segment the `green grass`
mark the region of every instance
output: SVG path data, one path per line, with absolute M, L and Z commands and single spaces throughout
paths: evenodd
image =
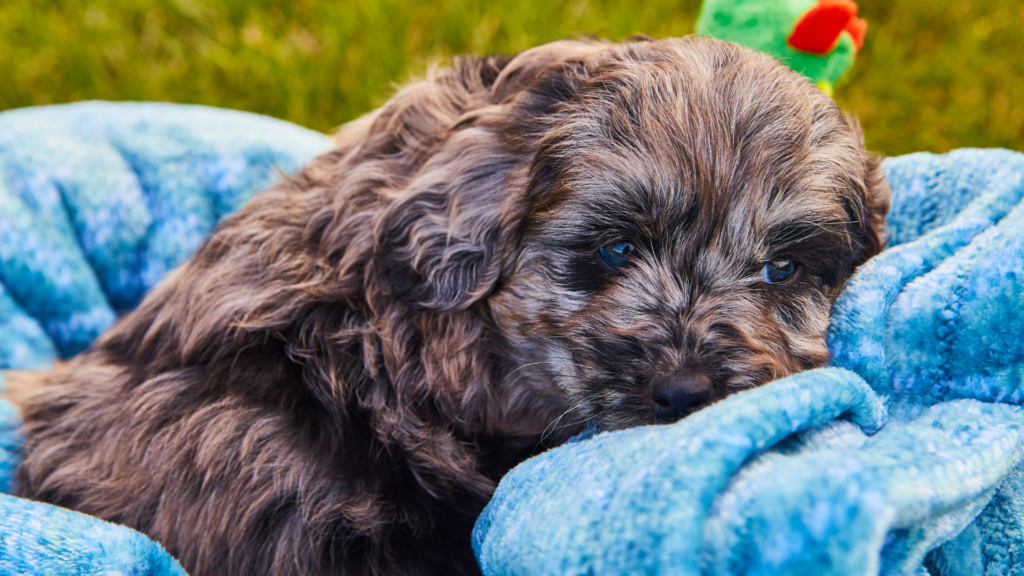
M 616 39 L 639 32 L 658 37 L 691 33 L 699 6 L 698 2 L 615 0 L 500 0 L 489 2 L 443 0 L 432 3 L 386 0 L 199 1 L 191 0 L 7 0 L 0 4 L 0 109 L 91 99 L 152 100 L 205 104 L 260 112 L 326 131 L 369 110 L 389 97 L 394 85 L 423 72 L 429 62 L 458 53 L 512 52 L 563 37 L 586 33 Z M 1024 151 L 1024 3 L 1012 0 L 860 0 L 861 13 L 870 23 L 866 44 L 853 71 L 836 88 L 839 105 L 861 117 L 870 147 L 891 155 L 921 150 L 940 152 L 964 146 L 1000 146 Z

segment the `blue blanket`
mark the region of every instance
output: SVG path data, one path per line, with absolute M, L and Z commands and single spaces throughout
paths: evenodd
M 836 306 L 830 341 L 834 364 L 736 395 L 674 425 L 590 435 L 528 461 L 509 474 L 478 524 L 473 545 L 487 574 L 677 573 L 682 574 L 1024 574 L 1024 484 L 1017 467 L 1024 455 L 1024 416 L 1021 412 L 1024 308 L 1020 303 L 1023 274 L 1024 156 L 1004 151 L 961 151 L 941 156 L 919 154 L 886 161 L 895 201 L 889 223 L 891 248 L 858 271 Z M 0 368 L 33 368 L 80 351 L 120 313 L 136 305 L 146 289 L 191 253 L 220 220 L 283 170 L 287 172 L 330 145 L 325 137 L 275 120 L 229 111 L 174 105 L 90 103 L 4 112 L 0 122 Z M 160 547 L 137 532 L 66 510 L 0 494 L 0 573 L 81 574 L 99 572 L 164 575 L 183 572 Z M 17 460 L 17 419 L 11 407 L 0 402 L 0 489 L 7 485 Z
M 282 121 L 247 113 L 183 105 L 87 102 L 79 104 L 15 110 L 0 114 L 0 307 L 0 369 L 43 367 L 55 358 L 76 355 L 112 323 L 118 313 L 134 308 L 148 289 L 195 251 L 223 216 L 235 210 L 282 171 L 291 171 L 330 146 L 326 136 Z
M 1024 155 L 999 150 L 964 150 L 945 155 L 916 154 L 888 160 L 885 165 L 895 200 L 888 222 L 890 247 L 856 272 L 836 304 L 829 336 L 833 367 L 802 373 L 726 399 L 676 424 L 592 435 L 529 460 L 507 475 L 475 528 L 474 546 L 485 574 L 750 574 L 781 575 L 928 574 L 939 575 L 1024 574 L 1024 487 L 1019 466 L 1024 453 L 1024 337 Z

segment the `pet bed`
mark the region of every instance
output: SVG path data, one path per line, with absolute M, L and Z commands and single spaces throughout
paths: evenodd
M 674 425 L 587 435 L 522 464 L 506 477 L 473 533 L 475 548 L 485 574 L 1018 574 L 1024 574 L 1024 487 L 1018 465 L 1024 455 L 1023 371 L 1024 273 L 1024 155 L 1000 150 L 964 150 L 945 155 L 915 154 L 885 161 L 895 200 L 889 222 L 890 248 L 857 271 L 837 304 L 829 339 L 833 366 L 797 375 L 729 398 Z M 282 122 L 245 113 L 169 104 L 83 103 L 0 113 L 0 368 L 36 368 L 80 351 L 122 312 L 135 306 L 148 288 L 195 250 L 220 219 L 277 176 L 329 147 L 328 138 Z M 55 507 L 0 494 L 0 572 L 48 574 L 182 574 L 181 568 L 158 545 L 135 531 Z M 0 488 L 7 487 L 17 460 L 17 421 L 13 407 L 0 401 Z

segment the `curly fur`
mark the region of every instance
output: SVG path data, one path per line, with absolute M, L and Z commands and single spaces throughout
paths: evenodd
M 564 40 L 510 57 L 464 58 L 397 93 L 384 107 L 340 130 L 337 148 L 257 197 L 219 228 L 191 260 L 171 274 L 85 353 L 39 378 L 45 386 L 22 403 L 27 440 L 16 492 L 137 528 L 163 544 L 191 574 L 453 574 L 477 571 L 469 545 L 470 528 L 502 474 L 519 460 L 592 422 L 607 428 L 653 423 L 649 382 L 660 374 L 694 372 L 713 382 L 712 399 L 827 361 L 823 335 L 832 301 L 854 267 L 879 251 L 888 195 L 876 158 L 865 152 L 858 126 L 809 82 L 764 55 L 712 39 L 682 39 L 613 43 Z M 783 285 L 765 284 L 756 273 L 767 262 L 781 257 L 801 263 L 797 278 Z M 635 258 L 618 271 L 601 266 L 599 247 L 623 239 L 637 246 Z

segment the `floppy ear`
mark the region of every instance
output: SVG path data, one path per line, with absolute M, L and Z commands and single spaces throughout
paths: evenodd
M 405 106 L 403 122 L 390 124 L 389 130 L 410 132 L 404 124 L 444 124 L 435 118 L 427 121 L 415 115 L 441 109 L 452 115 L 449 123 L 431 136 L 426 157 L 408 184 L 382 212 L 375 228 L 374 270 L 395 295 L 415 308 L 439 311 L 464 309 L 493 290 L 500 274 L 503 245 L 515 243 L 509 234 L 502 240 L 502 230 L 514 226 L 525 186 L 526 169 L 535 152 L 530 142 L 534 127 L 544 124 L 542 117 L 551 114 L 553 101 L 572 97 L 565 84 L 551 79 L 579 73 L 578 66 L 565 66 L 566 60 L 579 59 L 608 46 L 601 42 L 562 41 L 524 52 L 482 81 L 460 77 L 477 74 L 473 59 L 458 61 L 445 82 L 446 90 L 420 90 L 433 101 Z
M 854 134 L 860 143 L 860 155 L 863 168 L 863 190 L 850 208 L 854 229 L 854 247 L 853 265 L 858 266 L 874 255 L 878 254 L 886 245 L 885 227 L 891 195 L 885 172 L 882 168 L 882 156 L 870 153 L 865 150 L 859 122 L 852 118 Z
M 865 153 L 864 169 L 865 195 L 864 213 L 862 217 L 863 227 L 863 234 L 866 238 L 865 247 L 865 253 L 860 263 L 880 252 L 885 246 L 886 241 L 885 232 L 886 216 L 890 207 L 891 191 L 881 167 L 882 156 Z
M 434 155 L 401 195 L 387 207 L 377 227 L 374 267 L 399 298 L 415 308 L 437 310 L 460 310 L 490 292 L 498 276 L 500 259 L 497 255 L 503 203 L 509 173 L 517 160 L 497 142 L 498 138 L 487 127 L 472 127 L 451 135 L 441 151 Z

